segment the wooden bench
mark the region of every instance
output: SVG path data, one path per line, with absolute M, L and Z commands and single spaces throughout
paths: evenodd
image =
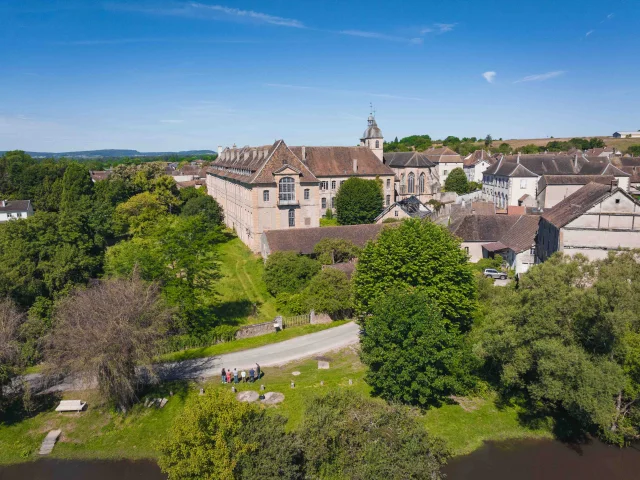
M 82 411 L 85 407 L 86 403 L 79 400 L 62 400 L 58 406 L 55 410 L 58 412 L 78 412 Z

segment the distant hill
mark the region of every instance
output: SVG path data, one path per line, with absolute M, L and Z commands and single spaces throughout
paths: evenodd
M 52 153 L 54 152 L 33 152 L 27 151 L 26 153 L 35 158 L 77 158 L 90 159 L 111 158 L 134 157 L 159 157 L 182 156 L 189 156 L 212 155 L 217 153 L 211 150 L 194 150 L 174 152 L 140 152 L 136 150 L 120 149 L 103 149 L 101 150 L 79 151 Z M 6 151 L 0 151 L 1 156 Z

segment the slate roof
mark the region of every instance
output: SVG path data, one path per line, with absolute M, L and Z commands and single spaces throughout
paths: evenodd
M 388 152 L 384 154 L 384 158 L 385 164 L 391 167 L 401 168 L 406 167 L 419 167 L 430 168 L 435 166 L 436 164 L 430 160 L 428 156 L 423 152 Z
M 496 162 L 496 159 L 491 156 L 487 151 L 483 150 L 476 150 L 466 157 L 463 162 L 465 167 L 470 167 L 484 160 L 491 165 Z
M 613 175 L 543 175 L 539 182 L 539 190 L 540 192 L 545 189 L 549 185 L 585 185 L 592 182 L 609 185 L 616 179 Z
M 588 162 L 581 156 L 541 154 L 542 155 L 535 154 L 533 155 L 515 155 L 503 156 L 500 161 L 488 168 L 484 173 L 503 176 L 521 177 L 519 176 L 530 177 L 541 176 L 546 174 L 551 175 L 561 175 L 576 174 L 582 166 Z
M 520 218 L 516 216 L 500 215 L 466 215 L 453 222 L 449 227 L 450 232 L 461 239 L 465 242 L 491 242 L 498 241 L 515 223 Z
M 367 242 L 376 238 L 383 228 L 389 228 L 393 225 L 373 224 L 366 224 L 362 225 L 358 225 L 327 227 L 285 229 L 277 230 L 269 230 L 262 233 L 266 238 L 271 253 L 278 251 L 294 251 L 303 254 L 312 254 L 316 244 L 323 239 L 327 238 L 342 239 L 347 240 L 360 247 L 364 247 Z
M 368 127 L 364 132 L 361 140 L 372 138 L 377 138 L 382 139 L 383 137 L 382 133 L 375 120 L 375 116 L 374 118 L 372 114 L 368 118 Z
M 433 147 L 423 152 L 431 162 L 436 163 L 463 163 L 461 156 L 456 152 L 447 147 L 436 148 Z
M 308 146 L 303 147 L 298 146 L 288 148 L 300 159 L 304 161 L 305 165 L 311 170 L 316 177 L 349 176 L 373 176 L 377 175 L 386 176 L 394 175 L 394 172 L 387 165 L 383 164 L 373 152 L 367 147 L 360 146 L 352 147 L 332 146 L 328 147 Z M 357 160 L 357 172 L 354 172 L 354 160 Z M 304 148 L 304 159 L 302 157 L 302 152 Z
M 630 176 L 612 164 L 606 161 L 590 161 L 589 163 L 585 163 L 580 170 L 580 174 L 585 175 L 613 175 L 617 177 L 626 176 Z M 596 158 L 602 159 L 602 157 L 598 157 Z
M 582 215 L 600 201 L 611 194 L 612 190 L 610 185 L 604 185 L 592 182 L 573 193 L 565 198 L 553 207 L 542 214 L 541 217 L 558 228 L 562 228 L 567 224 Z M 614 192 L 620 190 L 619 188 L 614 188 Z
M 0 213 L 4 213 L 25 212 L 29 210 L 30 205 L 31 201 L 29 200 L 5 200 L 2 202 L 0 202 Z
M 535 243 L 535 237 L 538 230 L 539 216 L 521 215 L 514 225 L 498 240 L 498 241 L 516 253 L 519 253 L 528 249 Z
M 415 196 L 412 196 L 395 202 L 385 209 L 374 221 L 374 223 L 386 214 L 396 206 L 400 207 L 409 217 L 422 219 L 427 217 L 433 212 Z

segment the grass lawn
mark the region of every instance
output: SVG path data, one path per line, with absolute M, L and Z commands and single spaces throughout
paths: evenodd
M 140 404 L 131 409 L 127 415 L 116 413 L 100 405 L 95 392 L 66 392 L 64 398 L 88 400 L 88 411 L 78 414 L 60 414 L 53 412 L 53 405 L 45 412 L 15 423 L 10 420 L 0 425 L 0 465 L 36 459 L 40 443 L 49 430 L 61 427 L 63 434 L 50 457 L 55 458 L 72 458 L 76 459 L 155 458 L 157 454 L 155 447 L 157 440 L 165 438 L 175 417 L 182 411 L 186 398 L 196 395 L 202 384 L 165 384 L 149 395 L 171 398 L 164 409 L 145 408 Z M 260 382 L 253 384 L 238 384 L 239 390 L 259 390 L 259 384 L 265 384 L 266 390 L 285 393 L 285 399 L 282 404 L 269 407 L 289 418 L 288 428 L 294 430 L 299 426 L 306 399 L 315 394 L 335 389 L 349 389 L 368 396 L 370 387 L 363 381 L 365 368 L 359 361 L 355 347 L 340 352 L 328 354 L 331 369 L 318 371 L 316 360 L 307 360 L 280 367 L 264 368 L 265 375 Z M 497 408 L 492 399 L 470 399 L 465 404 L 466 410 L 458 405 L 448 405 L 428 411 L 423 417 L 427 429 L 433 434 L 446 440 L 454 454 L 465 454 L 481 446 L 483 440 L 501 440 L 517 438 L 551 438 L 549 430 L 530 430 L 518 423 L 517 410 L 513 407 Z M 204 388 L 231 388 L 215 379 L 204 384 Z M 174 396 L 168 397 L 169 390 L 173 390 Z M 298 376 L 291 375 L 295 371 L 301 372 Z M 295 388 L 289 386 L 293 379 Z
M 217 285 L 219 295 L 216 315 L 226 323 L 238 325 L 264 322 L 273 320 L 277 315 L 275 304 L 275 298 L 268 293 L 263 278 L 264 266 L 262 258 L 252 253 L 248 247 L 238 238 L 234 237 L 219 246 L 221 278 Z
M 287 328 L 281 331 L 260 336 L 242 339 L 201 348 L 190 349 L 178 352 L 174 352 L 164 355 L 159 358 L 159 362 L 169 362 L 213 356 L 243 350 L 249 349 L 280 342 L 293 338 L 304 335 L 317 332 L 345 324 L 348 320 L 342 321 L 335 321 L 329 324 L 307 325 Z

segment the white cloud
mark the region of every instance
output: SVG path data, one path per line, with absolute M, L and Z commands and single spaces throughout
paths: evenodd
M 438 32 L 440 33 L 444 33 L 452 31 L 457 24 L 456 23 L 448 24 L 442 23 L 438 23 L 434 26 L 438 28 Z
M 588 37 L 594 33 L 595 31 L 596 30 L 591 30 L 587 32 L 585 36 Z
M 615 15 L 614 13 L 609 13 L 611 14 L 608 14 L 606 18 L 608 19 L 612 19 Z
M 494 83 L 497 73 L 494 71 L 486 71 L 488 72 L 484 72 L 482 75 L 488 83 Z
M 208 5 L 194 2 L 189 4 L 193 8 L 213 11 L 221 13 L 225 15 L 242 18 L 245 18 L 264 23 L 280 26 L 299 28 L 306 28 L 304 24 L 298 20 L 280 17 L 250 10 L 245 10 L 217 5 Z
M 564 71 L 554 71 L 541 74 L 530 75 L 516 81 L 513 83 L 518 83 L 538 81 L 543 81 L 558 77 L 567 72 Z
M 339 34 L 343 35 L 382 40 L 397 42 L 404 42 L 414 44 L 421 44 L 423 39 L 419 38 L 410 38 L 390 35 L 377 32 L 366 31 L 358 30 L 343 30 L 338 32 Z

